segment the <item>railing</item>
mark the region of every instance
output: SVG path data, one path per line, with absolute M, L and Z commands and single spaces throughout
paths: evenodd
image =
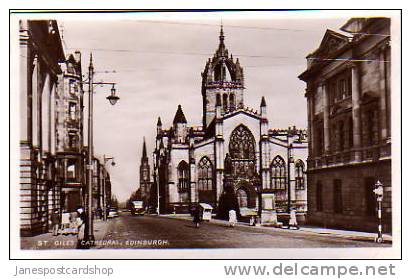
M 308 159 L 308 168 L 312 169 L 335 166 L 357 162 L 379 161 L 382 158 L 391 156 L 391 146 L 390 142 L 381 144 L 354 149 L 347 150 L 336 152 L 329 154 L 325 154 L 321 156 L 312 157 Z M 355 161 L 357 156 L 359 161 Z

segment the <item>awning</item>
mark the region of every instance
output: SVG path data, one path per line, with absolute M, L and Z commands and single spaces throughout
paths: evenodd
M 205 203 L 199 203 L 200 206 L 204 209 L 208 209 L 212 210 L 214 208 L 210 205 Z

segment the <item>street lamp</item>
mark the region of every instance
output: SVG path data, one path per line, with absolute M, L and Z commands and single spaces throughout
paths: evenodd
M 94 76 L 94 69 L 92 55 L 90 52 L 90 57 L 88 77 L 88 91 L 89 95 L 88 104 L 89 105 L 88 112 L 88 148 L 87 173 L 87 197 L 86 208 L 87 216 L 85 232 L 85 241 L 89 242 L 87 241 L 94 242 L 93 223 L 92 205 L 93 197 L 92 199 L 93 189 L 92 185 L 93 179 L 93 126 L 93 97 L 94 85 L 112 85 L 111 94 L 107 98 L 113 106 L 118 101 L 119 97 L 115 96 L 116 91 L 114 87 L 115 83 L 113 82 L 93 82 Z
M 115 95 L 116 93 L 115 84 L 112 84 L 111 93 L 111 95 L 107 96 L 106 99 L 108 99 L 111 105 L 115 105 L 119 99 L 119 97 Z
M 375 187 L 373 191 L 376 196 L 376 197 L 378 204 L 378 219 L 379 223 L 378 228 L 378 234 L 376 239 L 374 240 L 378 243 L 382 243 L 383 242 L 382 229 L 382 210 L 383 190 L 383 184 L 378 180 L 375 185 Z

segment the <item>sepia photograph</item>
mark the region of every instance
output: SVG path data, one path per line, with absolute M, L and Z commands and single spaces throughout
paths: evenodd
M 11 256 L 17 258 L 85 258 L 89 259 L 188 258 L 300 258 L 351 258 L 372 259 L 401 257 L 401 129 L 400 125 L 401 79 L 401 15 L 400 11 L 334 10 L 256 11 L 56 11 L 50 10 L 32 11 L 16 10 L 10 12 L 10 91 L 11 121 L 10 214 Z

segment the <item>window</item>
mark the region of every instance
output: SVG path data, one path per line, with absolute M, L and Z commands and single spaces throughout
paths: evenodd
M 341 151 L 344 150 L 345 142 L 345 138 L 344 121 L 342 120 L 340 120 L 338 124 L 338 133 L 339 137 L 338 141 L 339 143 L 339 148 L 337 148 Z
M 379 135 L 378 132 L 378 112 L 376 108 L 373 107 L 364 112 L 365 116 L 364 115 L 365 134 L 366 132 L 365 139 L 365 143 L 369 146 L 371 146 L 377 144 Z
M 232 159 L 250 159 L 255 160 L 255 141 L 253 136 L 249 129 L 243 125 L 239 125 L 232 133 L 230 139 L 229 149 L 230 151 L 230 155 Z
M 227 94 L 223 94 L 223 110 L 226 111 L 228 106 L 228 102 L 227 98 L 228 98 Z
M 376 211 L 377 207 L 376 198 L 374 192 L 373 193 L 375 182 L 375 178 L 373 177 L 366 177 L 364 183 L 364 188 L 365 208 L 365 212 L 367 216 L 372 216 L 372 217 L 376 216 Z
M 349 148 L 353 147 L 353 120 L 351 114 L 348 120 L 348 142 Z
M 335 179 L 333 185 L 333 189 L 334 213 L 341 213 L 343 212 L 343 208 L 342 189 L 342 181 L 339 179 Z
M 257 175 L 256 170 L 255 139 L 251 132 L 247 127 L 243 125 L 239 125 L 232 133 L 230 137 L 229 150 L 229 154 L 231 159 L 232 167 L 232 173 L 234 178 L 238 178 L 253 179 Z
M 69 105 L 69 116 L 70 120 L 75 120 L 76 118 L 76 103 L 72 102 L 70 102 Z
M 234 94 L 230 94 L 229 99 L 230 112 L 231 110 L 232 112 L 235 108 L 234 95 Z
M 72 94 L 78 93 L 78 85 L 77 85 L 75 80 L 74 79 L 70 79 L 69 82 L 69 93 Z
M 216 96 L 216 105 L 219 104 L 220 104 L 221 107 L 221 96 L 222 95 L 218 94 Z
M 189 186 L 189 168 L 188 164 L 184 161 L 181 161 L 178 166 L 177 170 L 178 174 L 178 191 L 181 192 L 188 192 Z
M 198 166 L 198 190 L 201 191 L 209 191 L 213 190 L 213 188 L 212 181 L 213 183 L 212 174 L 212 166 L 211 161 L 206 157 L 204 157 L 199 161 Z
M 285 190 L 286 188 L 286 168 L 284 159 L 280 156 L 276 156 L 273 161 L 271 165 L 271 187 L 272 189 L 281 190 Z
M 321 121 L 316 121 L 314 125 L 315 125 L 315 143 L 314 147 L 315 153 L 317 156 L 321 156 L 323 154 L 324 144 L 323 145 L 324 139 L 324 131 L 323 122 Z
M 322 185 L 320 181 L 318 181 L 316 187 L 316 208 L 319 212 L 323 211 L 323 198 L 322 191 L 323 193 Z
M 78 142 L 78 137 L 77 135 L 73 133 L 69 133 L 68 136 L 68 148 L 71 149 L 77 148 Z
M 297 160 L 295 164 L 295 174 L 296 186 L 296 190 L 303 190 L 305 189 L 304 170 L 304 165 L 303 161 L 299 160 Z

